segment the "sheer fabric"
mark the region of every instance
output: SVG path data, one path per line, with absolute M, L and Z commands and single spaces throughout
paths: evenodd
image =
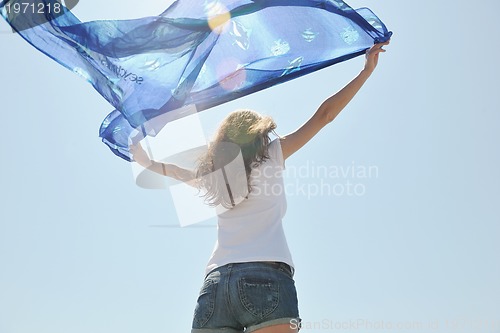
M 387 41 L 392 34 L 375 14 L 366 8 L 354 10 L 341 0 L 178 0 L 160 15 L 129 20 L 106 20 L 82 22 L 56 0 L 16 1 L 0 1 L 1 14 L 19 34 L 36 48 L 85 79 L 115 108 L 104 120 L 99 131 L 100 137 L 116 155 L 131 161 L 128 145 L 141 140 L 145 135 L 156 135 L 166 123 L 183 116 L 183 108 L 189 106 L 201 111 L 363 54 L 373 43 Z M 16 4 L 28 3 L 34 6 L 23 12 L 16 13 Z

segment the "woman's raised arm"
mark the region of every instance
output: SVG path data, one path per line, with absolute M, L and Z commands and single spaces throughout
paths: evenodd
M 321 130 L 325 126 L 336 118 L 337 116 L 353 98 L 373 72 L 378 63 L 379 54 L 386 51 L 382 47 L 389 44 L 389 41 L 373 45 L 366 53 L 366 59 L 364 68 L 353 80 L 337 93 L 324 101 L 311 118 L 295 131 L 281 138 L 281 144 L 284 160 L 301 148 Z
M 196 178 L 194 172 L 179 167 L 173 164 L 163 163 L 151 160 L 140 144 L 140 143 L 130 146 L 130 151 L 132 154 L 134 160 L 139 164 L 145 168 L 152 171 L 165 176 L 170 177 L 188 184 L 194 186 L 194 182 Z

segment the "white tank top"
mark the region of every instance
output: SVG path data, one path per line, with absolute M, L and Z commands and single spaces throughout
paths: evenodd
M 252 189 L 247 198 L 233 208 L 218 215 L 218 238 L 206 269 L 207 274 L 215 268 L 231 263 L 263 261 L 277 261 L 286 263 L 292 267 L 294 267 L 283 229 L 282 220 L 286 211 L 286 196 L 282 173 L 284 169 L 284 161 L 280 143 L 280 139 L 274 139 L 269 146 L 269 159 L 252 170 L 250 178 Z

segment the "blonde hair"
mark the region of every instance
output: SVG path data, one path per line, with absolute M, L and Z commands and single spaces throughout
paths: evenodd
M 205 202 L 212 206 L 221 205 L 226 208 L 231 208 L 235 206 L 235 197 L 246 197 L 251 190 L 250 181 L 250 176 L 252 169 L 269 159 L 268 148 L 270 141 L 269 133 L 275 130 L 276 125 L 271 117 L 261 115 L 254 111 L 245 109 L 232 112 L 223 120 L 216 132 L 213 140 L 206 153 L 200 158 L 196 172 L 197 182 L 199 189 L 204 191 Z M 246 183 L 247 186 L 229 186 L 224 167 L 236 158 L 240 152 L 242 156 L 245 172 L 240 168 L 235 177 L 239 185 Z M 220 168 L 224 175 L 224 182 L 219 177 L 212 176 Z

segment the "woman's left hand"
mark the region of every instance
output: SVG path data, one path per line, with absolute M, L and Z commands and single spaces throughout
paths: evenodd
M 134 161 L 145 167 L 150 165 L 151 161 L 149 157 L 142 147 L 140 143 L 135 144 L 137 145 L 133 145 L 129 146 L 129 149 L 133 157 Z

